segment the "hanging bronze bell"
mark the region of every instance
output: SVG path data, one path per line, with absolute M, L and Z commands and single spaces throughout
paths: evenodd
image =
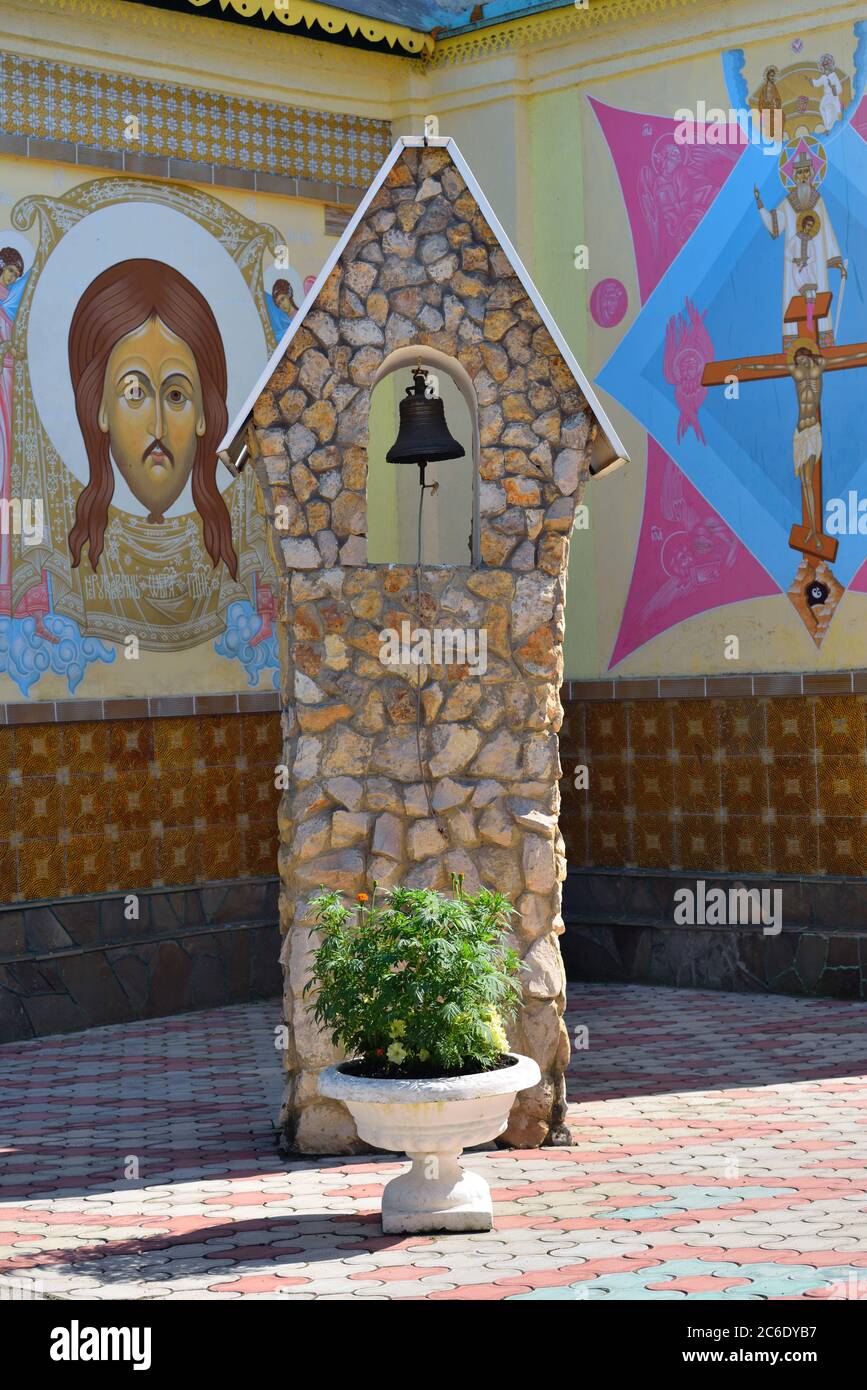
M 447 426 L 442 399 L 426 397 L 426 374 L 418 367 L 413 370 L 413 386 L 406 388 L 406 396 L 399 404 L 400 419 L 398 437 L 386 456 L 386 461 L 397 464 L 425 464 L 465 457 L 465 450 L 451 435 Z

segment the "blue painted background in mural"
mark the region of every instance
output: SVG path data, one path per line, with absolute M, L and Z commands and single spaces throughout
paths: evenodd
M 772 209 L 784 196 L 776 161 L 753 146 L 746 150 L 710 209 L 655 290 L 599 377 L 599 384 L 625 405 L 681 466 L 689 478 L 784 589 L 791 581 L 796 556 L 787 544 L 792 523 L 799 518 L 801 490 L 792 465 L 792 436 L 798 416 L 794 384 L 788 379 L 741 382 L 738 400 L 728 400 L 720 387 L 709 388 L 699 416 L 707 442 L 703 445 L 691 430 L 678 442 L 679 410 L 663 371 L 666 325 L 691 300 L 703 315 L 716 360 L 781 352 L 782 245 L 769 237 L 757 214 L 752 187 L 757 184 L 765 204 Z M 821 190 L 849 270 L 837 343 L 858 343 L 867 339 L 867 144 L 856 131 L 848 127 L 827 142 L 828 170 Z M 856 368 L 826 375 L 823 399 L 824 498 L 844 496 L 850 487 L 867 497 L 867 461 L 863 425 L 867 379 Z M 842 536 L 835 571 L 846 586 L 867 556 L 867 536 Z M 833 316 L 839 292 L 839 275 L 832 270 Z

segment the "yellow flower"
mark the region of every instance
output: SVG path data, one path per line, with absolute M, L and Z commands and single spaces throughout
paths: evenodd
M 406 1050 L 399 1042 L 393 1042 L 387 1050 L 387 1058 L 394 1064 L 398 1065 L 404 1062 L 408 1055 Z
M 404 1036 L 406 1032 L 406 1023 L 402 1020 L 394 1020 L 390 1025 L 390 1034 L 392 1038 L 399 1038 Z
M 509 1051 L 509 1043 L 500 1017 L 495 1009 L 490 1008 L 484 1017 L 491 1040 L 501 1054 Z
M 428 1060 L 430 1055 L 427 1049 L 422 1048 L 419 1052 L 418 1056 L 420 1061 L 424 1062 Z

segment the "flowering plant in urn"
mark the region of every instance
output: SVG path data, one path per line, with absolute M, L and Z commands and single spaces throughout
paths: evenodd
M 473 896 L 463 894 L 460 878 L 455 878 L 453 899 L 433 890 L 393 889 L 377 904 L 377 894 L 359 894 L 354 913 L 343 902 L 340 893 L 323 893 L 310 903 L 321 937 L 307 991 L 317 990 L 314 1012 L 318 1022 L 331 1030 L 333 1042 L 361 1060 L 355 1070 L 365 1075 L 393 1078 L 459 1075 L 498 1067 L 509 1048 L 502 1020 L 513 1013 L 521 996 L 516 980 L 520 960 L 507 942 L 506 929 L 513 910 L 504 895 L 485 889 Z
M 354 912 L 337 892 L 323 892 L 311 902 L 314 929 L 321 934 L 307 987 L 314 1016 L 351 1059 L 320 1074 L 320 1093 L 347 1103 L 361 1137 L 377 1147 L 405 1151 L 413 1160 L 413 1168 L 388 1184 L 383 1195 L 383 1228 L 388 1232 L 434 1230 L 488 1230 L 492 1224 L 490 1193 L 482 1178 L 462 1168 L 457 1160 L 463 1148 L 493 1139 L 504 1130 L 516 1093 L 540 1081 L 537 1063 L 509 1051 L 504 1022 L 520 1001 L 518 956 L 508 943 L 508 920 L 513 910 L 504 895 L 487 889 L 468 896 L 456 877 L 453 898 L 432 890 L 391 889 L 378 904 L 375 895 L 359 894 Z

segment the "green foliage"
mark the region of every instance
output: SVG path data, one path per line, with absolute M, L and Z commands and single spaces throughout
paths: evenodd
M 321 892 L 310 904 L 310 914 L 321 937 L 305 993 L 315 991 L 314 1016 L 348 1054 L 381 1067 L 393 1066 L 395 1076 L 410 1070 L 431 1074 L 490 1067 L 508 1047 L 501 1019 L 513 1011 L 521 994 L 516 978 L 520 965 L 516 953 L 506 943 L 507 920 L 514 910 L 504 895 L 484 889 L 475 895 L 464 895 L 460 878 L 455 878 L 453 899 L 433 890 L 412 890 L 398 887 L 386 893 L 381 904 L 361 894 L 354 910 L 345 905 L 339 892 Z

